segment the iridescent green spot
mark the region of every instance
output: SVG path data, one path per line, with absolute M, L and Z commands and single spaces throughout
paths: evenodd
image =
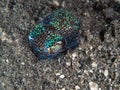
M 44 31 L 45 31 L 45 28 L 43 24 L 41 23 L 37 25 L 37 27 L 36 25 L 34 29 L 30 34 L 30 35 L 32 38 L 36 38 L 38 36 Z

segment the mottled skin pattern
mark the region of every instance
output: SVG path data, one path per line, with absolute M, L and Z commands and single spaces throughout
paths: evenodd
M 38 25 L 34 27 L 33 31 L 29 34 L 29 40 L 31 48 L 34 54 L 40 59 L 50 59 L 55 58 L 61 55 L 62 53 L 63 52 L 70 48 L 76 47 L 79 43 L 77 40 L 79 36 L 79 27 L 80 29 L 79 21 L 72 13 L 68 11 L 63 9 L 58 9 L 60 10 L 57 10 L 50 14 L 41 21 Z

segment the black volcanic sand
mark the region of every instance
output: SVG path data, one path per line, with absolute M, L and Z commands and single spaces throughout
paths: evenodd
M 94 90 L 120 90 L 120 0 L 0 0 L 0 90 Z M 55 10 L 59 9 L 64 8 L 69 10 L 75 14 L 79 18 L 81 22 L 80 34 L 81 34 L 79 39 L 80 43 L 76 49 L 72 50 L 68 50 L 65 55 L 57 59 L 51 60 L 42 60 L 38 61 L 34 54 L 30 50 L 28 39 L 29 32 L 32 31 L 33 27 L 48 14 Z

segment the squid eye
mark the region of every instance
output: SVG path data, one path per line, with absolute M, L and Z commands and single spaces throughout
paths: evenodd
M 59 42 L 56 42 L 53 44 L 54 45 L 49 48 L 47 48 L 47 50 L 49 54 L 54 53 L 60 52 L 61 49 L 62 51 L 63 46 L 63 42 L 61 41 L 57 41 Z
M 45 43 L 45 50 L 44 48 L 45 52 L 47 52 L 49 54 L 56 54 L 62 51 L 65 46 L 64 38 L 59 34 L 53 34 L 53 33 L 47 37 Z

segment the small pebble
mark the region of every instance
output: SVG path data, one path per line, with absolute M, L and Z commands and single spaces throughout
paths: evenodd
M 4 61 L 7 63 L 9 63 L 9 60 L 7 59 Z
M 93 70 L 89 70 L 90 73 L 93 73 Z
M 7 39 L 7 34 L 4 32 L 2 32 L 1 36 L 1 40 L 4 41 Z
M 102 48 L 101 44 L 99 47 L 98 45 L 98 50 L 101 50 Z
M 92 65 L 92 67 L 97 67 L 97 63 L 95 62 L 93 62 Z
M 1 86 L 5 86 L 5 83 L 4 82 L 0 83 L 3 85 Z
M 88 75 L 89 75 L 87 70 L 84 70 L 84 73 Z
M 73 60 L 78 57 L 78 54 L 76 52 L 72 54 L 72 58 Z
M 65 90 L 65 86 L 64 88 L 61 89 L 64 90 Z
M 65 1 L 63 1 L 61 5 L 63 7 L 65 7 L 66 3 L 65 5 Z
M 89 82 L 89 84 L 90 90 L 98 90 L 98 84 L 94 82 L 90 81 L 92 82 Z
M 59 71 L 57 74 L 56 72 L 56 76 L 59 76 L 60 75 Z
M 62 79 L 66 76 L 62 74 L 61 76 L 60 74 L 60 78 L 62 78 Z
M 23 62 L 20 64 L 25 65 L 25 63 Z
M 75 87 L 75 90 L 80 90 L 80 88 L 77 84 Z
M 7 37 L 8 36 L 6 32 L 1 32 L 0 30 L 0 37 L 3 42 L 6 41 L 9 43 L 12 43 L 14 41 L 12 39 Z
M 69 66 L 72 64 L 70 62 L 66 62 L 66 65 Z
M 53 5 L 58 6 L 60 5 L 58 1 L 56 0 L 54 0 L 53 3 Z
M 107 78 L 108 74 L 108 72 L 107 68 L 104 72 L 104 74 Z

